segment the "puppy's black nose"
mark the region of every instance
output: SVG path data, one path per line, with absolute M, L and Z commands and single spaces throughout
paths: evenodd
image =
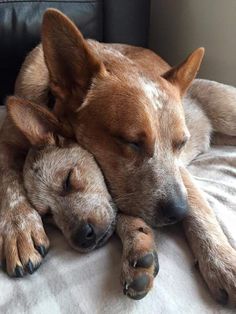
M 93 225 L 88 223 L 83 223 L 85 224 L 82 224 L 72 237 L 72 240 L 76 246 L 86 249 L 91 247 L 95 245 L 96 241 L 96 234 Z

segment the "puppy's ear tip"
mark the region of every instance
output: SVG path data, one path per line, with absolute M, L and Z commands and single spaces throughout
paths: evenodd
M 42 27 L 49 23 L 51 24 L 51 23 L 55 24 L 55 26 L 59 27 L 62 22 L 63 24 L 63 21 L 69 21 L 69 19 L 64 13 L 57 9 L 53 8 L 49 8 L 44 12 L 43 16 Z
M 6 98 L 6 103 L 12 103 L 16 101 L 17 101 L 18 97 L 16 96 L 11 96 L 13 95 L 9 96 Z
M 6 106 L 8 111 L 13 108 L 17 105 L 22 104 L 22 99 L 16 96 L 8 96 L 6 100 Z

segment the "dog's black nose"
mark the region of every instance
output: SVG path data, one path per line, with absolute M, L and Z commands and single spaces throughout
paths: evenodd
M 187 203 L 178 203 L 170 201 L 168 202 L 167 202 L 165 207 L 163 211 L 164 211 L 165 220 L 167 224 L 172 224 L 181 221 L 186 215 L 188 208 Z
M 186 197 L 181 193 L 176 193 L 176 195 L 169 197 L 167 201 L 166 202 L 161 204 L 161 208 L 165 223 L 168 224 L 172 224 L 176 223 L 180 221 L 186 216 L 188 209 L 188 205 Z
M 76 246 L 86 249 L 91 247 L 95 245 L 97 236 L 94 228 L 92 224 L 87 223 L 83 223 L 85 224 L 82 224 L 72 237 L 72 240 Z

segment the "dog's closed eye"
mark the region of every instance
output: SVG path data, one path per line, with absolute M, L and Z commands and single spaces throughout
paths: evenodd
M 118 142 L 123 144 L 126 145 L 134 150 L 134 151 L 139 152 L 141 150 L 142 146 L 142 142 L 138 141 L 130 140 L 123 138 L 125 137 L 120 136 L 116 136 L 116 138 L 118 141 Z
M 186 144 L 188 140 L 188 137 L 187 136 L 185 137 L 181 140 L 177 141 L 174 142 L 173 146 L 174 150 L 178 150 L 178 151 L 182 149 Z

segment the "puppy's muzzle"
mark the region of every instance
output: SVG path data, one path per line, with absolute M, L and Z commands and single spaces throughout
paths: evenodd
M 86 223 L 81 224 L 80 226 L 72 236 L 72 241 L 74 245 L 75 246 L 79 249 L 87 251 L 93 249 L 102 245 L 110 236 L 112 232 L 112 228 L 110 226 L 106 229 L 102 229 L 90 223 L 84 222 Z

